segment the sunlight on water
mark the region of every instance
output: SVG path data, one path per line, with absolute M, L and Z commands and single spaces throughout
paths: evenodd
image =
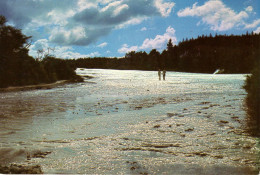
M 41 164 L 45 173 L 70 173 L 125 174 L 163 174 L 207 174 L 215 171 L 219 174 L 242 174 L 256 170 L 259 166 L 259 152 L 258 141 L 254 138 L 247 135 L 243 129 L 244 119 L 246 114 L 243 108 L 243 101 L 246 94 L 242 88 L 245 78 L 243 74 L 223 75 L 199 74 L 172 72 L 167 72 L 166 81 L 159 81 L 157 71 L 106 70 L 96 69 L 77 69 L 77 73 L 83 76 L 93 76 L 93 79 L 85 79 L 85 83 L 69 84 L 54 89 L 4 93 L 0 94 L 0 126 L 1 153 L 6 153 L 0 160 L 4 164 L 15 161 L 31 164 Z M 41 152 L 42 157 L 34 155 L 35 151 Z M 7 154 L 6 147 L 11 149 Z M 20 150 L 24 150 L 20 154 L 16 154 Z M 29 154 L 31 159 L 26 160 Z

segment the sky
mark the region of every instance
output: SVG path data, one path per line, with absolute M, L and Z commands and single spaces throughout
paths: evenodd
M 123 57 L 127 52 L 134 51 L 146 51 L 148 54 L 152 49 L 156 49 L 161 52 L 166 48 L 167 43 L 170 38 L 175 46 L 184 39 L 195 38 L 199 36 L 213 34 L 240 35 L 249 32 L 260 33 L 260 0 L 0 0 L 0 15 L 4 15 L 7 19 L 7 24 L 21 29 L 24 34 L 28 36 L 32 36 L 29 54 L 34 57 L 38 57 L 38 51 L 43 49 L 45 54 L 50 54 L 60 58 L 69 59 L 75 59 L 85 57 Z

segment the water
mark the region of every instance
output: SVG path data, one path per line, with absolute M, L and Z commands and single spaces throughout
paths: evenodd
M 246 94 L 242 88 L 245 78 L 243 74 L 227 75 L 193 74 L 189 73 L 167 72 L 166 81 L 159 81 L 156 71 L 133 71 L 86 69 L 77 69 L 77 74 L 95 77 L 82 83 L 70 84 L 47 90 L 37 90 L 21 92 L 0 93 L 0 141 L 1 164 L 7 164 L 13 162 L 28 164 L 40 164 L 45 173 L 136 174 L 235 174 L 257 173 L 259 166 L 259 141 L 255 138 L 248 135 L 244 132 L 244 120 L 246 116 L 243 105 Z

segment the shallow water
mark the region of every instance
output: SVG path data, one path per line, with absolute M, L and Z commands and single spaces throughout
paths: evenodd
M 227 75 L 193 74 L 189 73 L 167 72 L 166 81 L 158 81 L 157 72 L 151 71 L 133 71 L 86 69 L 77 69 L 77 74 L 95 77 L 82 83 L 64 85 L 55 89 L 0 93 L 0 141 L 1 164 L 7 164 L 11 162 L 21 162 L 25 164 L 40 164 L 45 173 L 86 173 L 109 174 L 233 174 L 257 173 L 259 168 L 259 140 L 246 134 L 243 128 L 246 115 L 243 104 L 246 93 L 242 88 L 245 78 L 243 74 Z

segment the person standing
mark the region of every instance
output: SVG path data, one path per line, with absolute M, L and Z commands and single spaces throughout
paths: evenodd
M 164 68 L 163 73 L 163 80 L 165 80 L 166 74 L 166 70 Z
M 161 70 L 159 68 L 158 72 L 159 80 L 161 80 Z

